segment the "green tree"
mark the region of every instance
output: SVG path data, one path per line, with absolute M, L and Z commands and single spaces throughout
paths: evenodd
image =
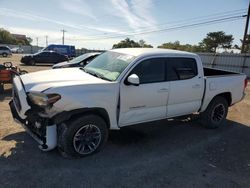
M 15 38 L 12 36 L 10 32 L 2 28 L 0 28 L 0 43 L 7 44 L 15 44 L 17 42 Z
M 147 43 L 145 41 L 141 39 L 141 40 L 138 41 L 138 42 L 140 46 L 140 47 L 145 48 L 153 48 L 153 46 L 149 44 L 145 44 Z
M 29 37 L 26 38 L 28 45 L 32 45 L 31 44 L 33 41 L 33 39 Z
M 221 31 L 217 31 L 219 32 L 209 32 L 206 37 L 206 38 L 203 39 L 201 43 L 204 47 L 207 52 L 216 52 L 217 48 L 221 48 L 228 49 L 232 47 L 232 43 L 234 39 L 232 35 L 226 35 L 225 32 Z
M 171 49 L 184 51 L 195 52 L 204 52 L 204 48 L 200 45 L 202 44 L 195 45 L 187 44 L 180 44 L 180 42 L 178 41 L 174 41 L 176 42 L 172 42 L 164 43 L 161 45 L 157 47 L 160 48 Z
M 145 44 L 147 43 L 143 40 L 138 41 L 140 42 L 135 42 L 135 41 L 128 38 L 124 39 L 126 40 L 123 40 L 116 44 L 114 44 L 112 48 L 114 49 L 115 48 L 132 48 L 141 47 L 148 48 L 152 48 L 153 46 L 149 44 Z
M 245 43 L 244 52 L 245 53 L 250 53 L 250 34 L 247 34 Z M 235 49 L 237 49 L 241 50 L 242 48 L 243 40 L 242 39 L 240 40 L 241 44 L 240 46 L 236 44 L 234 46 Z
M 23 45 L 30 45 L 32 41 L 32 39 L 28 37 L 25 39 L 17 39 L 8 31 L 2 28 L 0 28 L 0 43 L 4 44 L 8 44 Z

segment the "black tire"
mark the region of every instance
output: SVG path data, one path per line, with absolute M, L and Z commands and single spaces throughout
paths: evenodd
M 0 82 L 0 92 L 2 93 L 4 90 L 4 84 L 1 84 Z
M 228 104 L 227 100 L 224 97 L 218 96 L 211 101 L 206 110 L 202 113 L 201 114 L 201 122 L 206 128 L 213 129 L 217 128 L 224 123 L 228 112 Z
M 108 138 L 108 130 L 106 122 L 100 117 L 96 115 L 88 114 L 63 124 L 59 125 L 58 130 L 58 147 L 59 151 L 64 157 L 71 158 L 75 158 L 84 157 L 96 153 L 101 150 L 104 146 Z M 92 148 L 94 143 L 95 150 L 91 150 L 91 146 Z M 96 136 L 92 136 L 95 134 Z M 98 134 L 98 138 L 95 137 L 97 137 Z
M 4 57 L 7 57 L 9 55 L 6 53 L 2 53 L 3 58 Z
M 37 64 L 36 63 L 35 60 L 31 59 L 28 64 L 33 66 Z

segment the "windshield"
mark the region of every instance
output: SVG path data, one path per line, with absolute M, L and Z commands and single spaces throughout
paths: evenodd
M 85 71 L 91 74 L 104 79 L 112 81 L 116 81 L 119 76 L 124 70 L 128 65 L 130 63 L 135 59 L 135 56 L 108 51 L 98 56 L 87 65 L 84 68 Z
M 69 61 L 69 63 L 74 63 L 72 64 L 77 63 L 78 63 L 89 57 L 89 54 L 86 54 L 79 56 Z

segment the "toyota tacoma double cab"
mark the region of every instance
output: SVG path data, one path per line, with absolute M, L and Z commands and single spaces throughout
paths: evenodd
M 247 83 L 246 75 L 217 69 L 204 68 L 199 56 L 193 53 L 172 50 L 158 49 L 128 48 L 110 50 L 98 56 L 89 64 L 82 68 L 55 69 L 31 73 L 15 77 L 13 83 L 13 99 L 9 102 L 13 118 L 23 126 L 26 130 L 39 144 L 40 149 L 48 151 L 57 147 L 63 156 L 76 157 L 83 157 L 98 152 L 104 146 L 109 134 L 109 130 L 118 130 L 125 126 L 158 120 L 178 117 L 198 113 L 206 128 L 215 128 L 223 124 L 228 112 L 228 107 L 242 100 Z

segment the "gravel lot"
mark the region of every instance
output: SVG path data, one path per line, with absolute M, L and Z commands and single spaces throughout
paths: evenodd
M 247 88 L 247 95 L 244 101 L 231 107 L 229 112 L 228 119 L 225 125 L 215 130 L 207 130 L 195 122 L 177 121 L 161 121 L 125 128 L 120 131 L 112 131 L 108 142 L 104 150 L 95 155 L 86 158 L 74 160 L 65 159 L 60 156 L 56 150 L 51 152 L 41 152 L 38 148 L 36 142 L 28 135 L 24 131 L 21 126 L 15 123 L 12 119 L 8 104 L 11 97 L 11 85 L 6 85 L 5 92 L 0 94 L 0 187 L 69 187 L 147 187 L 151 188 L 160 187 L 250 187 L 250 87 Z M 30 72 L 51 68 L 47 66 L 20 66 L 20 55 L 15 55 L 10 58 L 0 58 L 0 63 L 7 61 L 11 61 L 22 68 Z

